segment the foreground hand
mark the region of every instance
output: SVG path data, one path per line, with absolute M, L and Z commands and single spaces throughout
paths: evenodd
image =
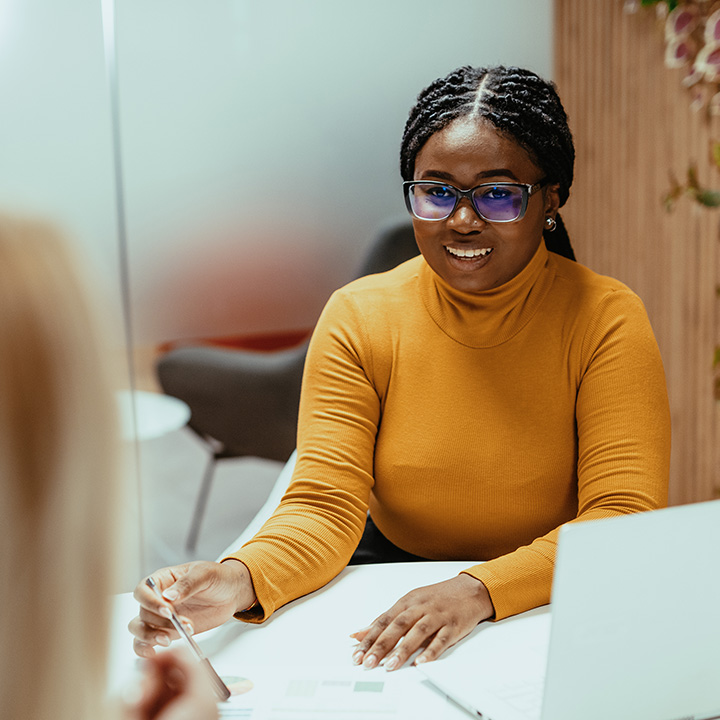
M 144 667 L 145 673 L 142 684 L 142 698 L 136 705 L 126 708 L 125 716 L 126 720 L 216 720 L 219 715 L 209 680 L 202 667 L 191 659 L 184 651 L 169 651 L 152 657 Z
M 383 659 L 385 670 L 394 670 L 400 667 L 421 647 L 425 648 L 415 661 L 416 664 L 437 659 L 444 651 L 471 632 L 478 623 L 493 616 L 494 610 L 486 587 L 478 580 L 464 573 L 452 579 L 413 590 L 407 594 L 368 627 L 351 635 L 361 642 L 353 653 L 353 663 L 374 669 Z
M 158 570 L 152 576 L 167 602 L 163 603 L 145 583 L 144 578 L 134 590 L 134 596 L 141 606 L 139 615 L 130 622 L 128 628 L 134 636 L 134 650 L 138 655 L 148 658 L 155 654 L 154 645 L 168 646 L 178 636 L 169 618 L 168 610 L 170 602 L 190 633 L 199 632 L 221 625 L 232 617 L 235 613 L 252 605 L 255 600 L 255 595 L 248 569 L 242 562 L 232 560 L 222 563 L 203 561 L 187 563 Z

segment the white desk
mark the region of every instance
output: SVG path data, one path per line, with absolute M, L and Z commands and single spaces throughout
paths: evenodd
M 223 717 L 253 720 L 309 720 L 322 717 L 332 720 L 341 720 L 347 715 L 327 710 L 333 703 L 332 692 L 352 698 L 353 713 L 346 716 L 359 720 L 428 719 L 466 720 L 470 716 L 431 687 L 412 666 L 406 666 L 390 674 L 381 668 L 368 671 L 352 665 L 351 658 L 353 644 L 348 634 L 365 626 L 411 589 L 452 577 L 472 562 L 438 562 L 356 566 L 347 568 L 327 586 L 280 609 L 263 625 L 253 625 L 232 621 L 221 627 L 197 636 L 197 640 L 222 677 L 235 676 L 249 678 L 256 685 L 251 692 L 235 697 L 223 710 Z M 116 688 L 124 684 L 135 664 L 127 623 L 136 614 L 137 606 L 130 595 L 121 595 L 116 602 L 111 663 L 111 685 Z M 378 692 L 355 693 L 342 683 L 359 682 L 372 684 L 362 686 L 377 690 L 381 682 L 386 704 L 378 708 Z M 295 684 L 297 705 L 292 712 L 282 712 L 283 698 L 290 682 Z M 326 710 L 318 711 L 312 703 L 321 703 L 317 686 L 316 679 L 330 680 L 335 684 L 324 686 Z

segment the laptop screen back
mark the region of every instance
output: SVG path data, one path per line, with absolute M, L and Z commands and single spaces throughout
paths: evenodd
M 552 622 L 542 717 L 554 720 L 605 720 L 609 717 L 627 717 L 636 720 L 675 720 L 681 718 L 711 716 L 720 708 L 720 500 L 597 521 L 570 524 L 561 530 L 552 594 Z

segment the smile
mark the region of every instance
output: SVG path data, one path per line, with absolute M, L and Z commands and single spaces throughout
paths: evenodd
M 484 257 L 492 252 L 492 248 L 477 248 L 473 249 L 469 248 L 456 248 L 445 246 L 445 248 L 451 255 L 462 258 L 471 258 Z

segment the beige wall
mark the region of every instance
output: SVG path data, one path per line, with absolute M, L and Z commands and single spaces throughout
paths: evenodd
M 720 121 L 690 110 L 690 95 L 680 84 L 682 71 L 667 69 L 663 64 L 664 38 L 653 9 L 625 15 L 622 0 L 591 2 L 555 0 L 555 78 L 569 114 L 577 148 L 576 177 L 569 202 L 563 214 L 580 261 L 598 271 L 622 279 L 644 299 L 660 345 L 668 380 L 673 422 L 673 453 L 670 500 L 673 504 L 705 500 L 720 495 L 718 438 L 720 418 L 713 394 L 713 348 L 720 342 L 717 287 L 720 283 L 720 210 L 707 210 L 683 197 L 671 214 L 662 207 L 662 199 L 670 186 L 670 173 L 683 180 L 690 163 L 697 163 L 701 181 L 720 189 L 720 171 L 709 161 L 710 138 L 720 139 Z

